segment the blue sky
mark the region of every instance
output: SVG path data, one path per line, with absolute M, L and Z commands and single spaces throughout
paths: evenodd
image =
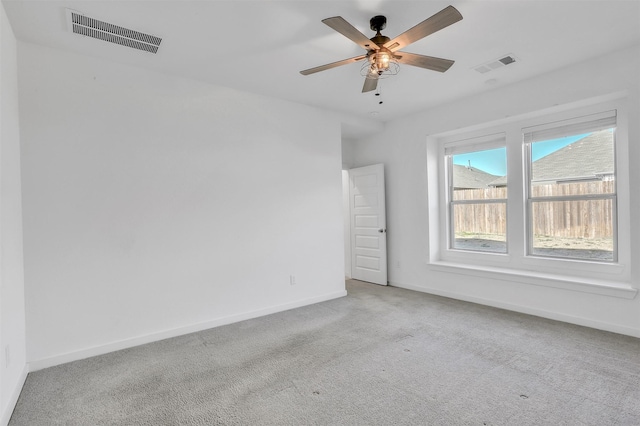
M 471 166 L 475 168 L 497 176 L 502 176 L 506 175 L 506 147 L 481 151 L 464 154 L 458 154 L 453 156 L 453 164 L 468 166 L 470 161 Z M 560 149 L 586 136 L 586 134 L 572 136 L 534 143 L 532 147 L 532 159 L 535 161 Z

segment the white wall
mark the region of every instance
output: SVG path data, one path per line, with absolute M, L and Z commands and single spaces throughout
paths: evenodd
M 496 121 L 512 116 L 524 114 L 622 91 L 627 92 L 630 106 L 629 114 L 630 168 L 632 218 L 631 229 L 620 229 L 631 234 L 631 259 L 640 259 L 640 223 L 636 217 L 640 207 L 640 192 L 636 191 L 640 183 L 640 112 L 640 46 L 631 48 L 564 69 L 435 108 L 387 124 L 385 131 L 378 136 L 370 136 L 355 143 L 354 154 L 355 167 L 382 162 L 386 169 L 388 244 L 390 281 L 394 285 L 486 304 L 628 334 L 640 336 L 640 297 L 631 300 L 539 286 L 505 280 L 492 280 L 445 272 L 428 265 L 428 223 L 426 141 L 428 136 Z M 640 263 L 632 264 L 631 277 L 635 288 L 640 287 Z
M 340 120 L 321 110 L 22 43 L 19 56 L 27 329 L 27 359 L 35 369 L 115 349 L 345 295 L 344 287 Z M 290 285 L 290 274 L 295 276 L 296 285 Z
M 352 168 L 354 161 L 354 141 L 350 138 L 344 137 L 344 125 L 343 125 L 342 148 L 342 170 L 343 212 L 344 246 L 344 273 L 346 278 L 351 278 L 351 271 L 352 267 L 351 262 L 351 233 L 350 219 L 349 186 L 349 178 L 348 169 Z
M 353 167 L 354 157 L 354 140 L 343 137 L 342 138 L 342 142 L 341 146 L 342 150 L 342 166 L 343 170 L 347 170 Z
M 18 90 L 16 40 L 5 14 L 4 5 L 0 4 L 0 424 L 7 424 L 26 377 L 24 285 L 23 267 L 22 212 L 20 172 L 20 139 L 18 113 Z
M 350 207 L 350 189 L 349 174 L 348 170 L 343 170 L 342 173 L 343 208 L 343 222 L 344 244 L 344 277 L 350 279 L 352 271 L 351 254 L 351 227 L 350 220 L 351 222 Z

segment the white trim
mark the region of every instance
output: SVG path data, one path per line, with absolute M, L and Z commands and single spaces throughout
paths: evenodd
M 614 128 L 617 124 L 617 112 L 614 108 L 613 110 L 596 113 L 553 122 L 546 122 L 532 126 L 522 128 L 523 139 L 523 143 L 528 144 L 540 141 L 591 132 L 609 128 Z
M 592 328 L 617 333 L 640 338 L 640 330 L 633 328 L 571 315 L 568 315 L 546 310 L 492 300 L 451 292 L 444 291 L 436 289 L 412 285 L 396 282 L 390 282 L 391 286 L 454 299 L 493 307 L 554 320 Z
M 29 370 L 34 371 L 66 363 L 112 352 L 145 344 L 192 333 L 242 321 L 301 307 L 347 296 L 347 290 L 343 290 L 310 298 L 248 312 L 232 315 L 204 322 L 162 331 L 93 347 L 28 362 Z
M 488 150 L 506 147 L 506 133 L 504 131 L 496 133 L 470 137 L 471 138 L 459 139 L 443 142 L 445 155 L 455 155 L 484 150 Z
M 516 282 L 534 285 L 589 293 L 627 299 L 634 299 L 639 291 L 629 284 L 607 280 L 571 277 L 555 274 L 522 270 L 513 270 L 505 268 L 486 266 L 481 266 L 442 261 L 430 262 L 432 269 L 444 272 L 460 274 L 511 282 Z
M 6 405 L 3 409 L 0 419 L 0 425 L 7 426 L 10 420 L 26 380 L 27 376 L 29 372 L 29 368 L 27 364 L 25 364 L 19 377 L 16 385 L 10 395 Z

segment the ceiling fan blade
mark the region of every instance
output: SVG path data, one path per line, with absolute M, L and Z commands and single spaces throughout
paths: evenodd
M 305 70 L 299 72 L 303 75 L 307 75 L 326 70 L 355 62 L 365 59 L 366 57 L 364 54 L 359 56 L 323 65 Z
M 328 18 L 321 21 L 336 31 L 347 37 L 366 50 L 378 50 L 380 46 L 378 46 L 348 22 L 340 16 Z
M 370 92 L 371 91 L 376 90 L 377 86 L 378 79 L 377 76 L 373 77 L 366 76 L 364 84 L 363 86 L 362 93 Z
M 442 29 L 463 19 L 463 18 L 459 11 L 452 6 L 449 6 L 398 36 L 383 45 L 385 47 L 393 51 L 400 49 L 410 44 Z
M 410 65 L 440 72 L 445 72 L 453 65 L 455 61 L 451 60 L 405 52 L 395 52 L 394 56 L 397 61 L 402 64 Z

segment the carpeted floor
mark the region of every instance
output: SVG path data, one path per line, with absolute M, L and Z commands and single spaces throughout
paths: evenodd
M 347 297 L 46 369 L 30 373 L 9 425 L 368 425 L 640 425 L 640 339 L 600 331 L 406 290 L 351 281 L 347 282 Z

